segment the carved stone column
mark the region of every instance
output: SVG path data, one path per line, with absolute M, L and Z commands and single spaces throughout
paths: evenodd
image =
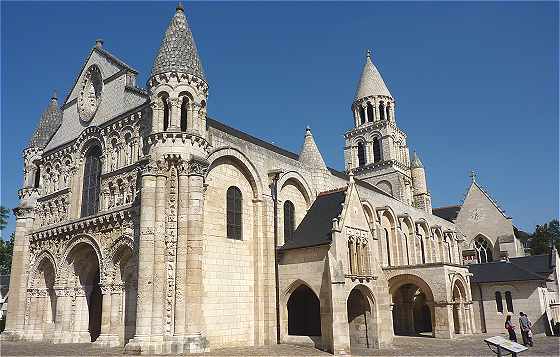
M 186 327 L 185 293 L 187 281 L 187 255 L 179 252 L 187 252 L 188 228 L 188 209 L 189 205 L 188 196 L 189 183 L 188 178 L 188 163 L 182 161 L 178 167 L 178 183 L 177 236 L 177 250 L 176 271 L 176 291 L 175 310 L 175 336 L 184 336 Z
M 123 283 L 113 284 L 113 288 L 111 291 L 111 300 L 110 323 L 110 332 L 112 335 L 119 336 L 119 340 L 123 333 L 122 329 L 123 327 L 121 322 L 123 319 L 125 313 L 122 301 Z
M 202 352 L 208 349 L 206 338 L 202 335 L 203 329 L 202 306 L 202 292 L 203 294 L 202 279 L 203 221 L 204 189 L 203 185 L 204 177 L 208 164 L 205 160 L 194 159 L 189 162 L 188 183 L 188 208 L 187 231 L 188 236 L 186 260 L 187 272 L 186 276 L 187 282 L 185 295 L 186 305 L 186 330 L 187 338 L 184 343 L 188 346 L 188 352 Z
M 55 286 L 54 289 L 56 297 L 56 307 L 55 324 L 55 328 L 54 343 L 61 343 L 63 340 L 63 324 L 67 306 L 67 301 L 69 297 L 67 295 L 67 291 L 65 287 L 61 286 Z
M 3 338 L 13 339 L 17 339 L 21 338 L 24 331 L 27 287 L 28 273 L 26 267 L 28 261 L 29 251 L 29 235 L 31 232 L 35 215 L 33 208 L 25 208 L 19 207 L 13 210 L 16 218 L 15 238 L 12 259 L 12 264 L 10 278 L 10 297 L 7 314 L 6 328 L 3 334 Z
M 172 131 L 180 131 L 181 109 L 181 105 L 182 103 L 181 98 L 169 98 L 171 112 L 170 115 L 170 121 L 169 130 Z
M 89 314 L 86 294 L 87 294 L 86 288 L 82 287 L 76 287 L 75 290 L 75 299 L 76 308 L 75 306 L 74 325 L 73 342 L 77 343 L 90 342 L 91 338 L 89 332 Z
M 102 344 L 109 346 L 117 346 L 119 343 L 118 336 L 111 333 L 111 323 L 112 301 L 111 290 L 112 292 L 112 286 L 108 284 L 101 286 L 102 298 L 101 325 L 100 335 L 96 341 L 97 343 Z
M 165 289 L 165 274 L 166 270 L 165 263 L 165 251 L 166 223 L 165 219 L 166 207 L 166 189 L 165 162 L 158 162 L 158 173 L 156 177 L 155 200 L 155 228 L 154 251 L 154 269 L 152 310 L 152 324 L 151 341 L 156 342 L 163 341 L 163 336 Z
M 134 339 L 127 345 L 127 349 L 135 351 L 141 349 L 143 345 L 149 342 L 149 338 L 151 334 L 152 316 L 153 284 L 154 262 L 155 215 L 156 183 L 156 167 L 154 162 L 150 162 L 143 170 L 142 175 L 140 222 L 140 233 L 138 255 L 138 278 L 136 324 L 136 330 Z

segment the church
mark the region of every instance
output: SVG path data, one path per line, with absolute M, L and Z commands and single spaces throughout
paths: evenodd
M 24 152 L 24 180 L 16 213 L 16 229 L 7 322 L 2 338 L 70 343 L 91 342 L 145 354 L 202 352 L 221 347 L 287 343 L 309 345 L 335 354 L 348 353 L 354 348 L 390 348 L 394 335 L 424 335 L 448 339 L 481 331 L 480 304 L 473 296 L 473 275 L 467 263 L 478 263 L 524 255 L 507 218 L 499 222 L 507 228 L 498 232 L 491 221 L 485 234 L 474 227 L 499 208 L 474 208 L 484 200 L 449 208 L 433 209 L 425 169 L 417 153 L 410 154 L 406 133 L 398 125 L 396 102 L 368 52 L 351 107 L 345 139 L 343 172 L 327 167 L 310 128 L 302 129 L 302 150 L 295 154 L 207 116 L 209 86 L 183 6 L 179 4 L 166 30 L 145 88 L 136 84 L 137 71 L 107 50 L 99 39 L 86 57 L 70 92 L 62 101 L 54 94 Z M 554 268 L 544 281 L 558 279 Z

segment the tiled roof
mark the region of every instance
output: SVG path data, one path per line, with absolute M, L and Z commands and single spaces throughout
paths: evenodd
M 322 169 L 326 170 L 327 168 L 323 158 L 314 140 L 313 136 L 309 127 L 307 127 L 306 130 L 304 141 L 301 151 L 299 155 L 299 161 L 305 165 L 312 168 L 318 169 Z
M 38 148 L 44 148 L 51 139 L 62 123 L 62 112 L 58 106 L 56 93 L 54 93 L 50 101 L 49 105 L 43 113 L 40 119 L 38 126 L 28 144 L 29 148 L 33 147 Z
M 415 150 L 413 153 L 413 157 L 411 161 L 410 167 L 413 168 L 422 168 L 424 167 L 419 157 L 416 152 Z
M 358 99 L 371 96 L 377 95 L 381 95 L 385 96 L 392 97 L 381 75 L 371 60 L 370 52 L 368 51 L 367 57 L 357 89 L 355 99 Z
M 486 283 L 499 282 L 516 281 L 539 280 L 547 280 L 549 273 L 541 272 L 535 272 L 543 269 L 543 257 L 548 257 L 545 255 L 541 256 L 530 256 L 526 257 L 512 258 L 508 261 L 502 261 L 480 264 L 472 264 L 468 266 L 469 270 L 473 275 L 471 279 L 471 283 Z
M 433 212 L 434 215 L 444 219 L 450 222 L 453 222 L 457 217 L 460 210 L 462 206 L 458 205 L 453 205 L 455 206 L 450 206 L 437 208 L 433 208 L 432 212 Z
M 283 245 L 279 250 L 285 250 L 329 244 L 331 241 L 332 218 L 337 218 L 342 212 L 343 204 L 345 200 L 346 188 L 319 194 L 316 199 L 295 231 L 294 238 Z
M 541 254 L 543 255 L 538 255 L 519 257 L 510 258 L 510 262 L 526 270 L 539 275 L 547 276 L 553 272 L 553 267 L 551 267 L 551 258 L 550 254 Z
M 161 73 L 173 71 L 195 75 L 201 79 L 206 80 L 193 36 L 182 6 L 183 5 L 179 5 L 166 31 L 152 69 L 151 77 Z

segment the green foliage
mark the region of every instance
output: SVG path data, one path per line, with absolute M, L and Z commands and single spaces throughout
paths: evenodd
M 531 255 L 545 254 L 549 252 L 549 248 L 552 242 L 556 247 L 556 249 L 560 251 L 560 225 L 558 220 L 556 219 L 542 225 L 537 225 L 534 233 L 530 237 L 530 245 Z
M 11 233 L 9 241 L 5 241 L 0 238 L 0 275 L 8 275 L 10 274 L 12 258 L 14 244 L 14 240 L 15 234 Z
M 9 214 L 9 210 L 3 206 L 0 206 L 0 230 L 3 230 L 6 226 L 8 222 Z

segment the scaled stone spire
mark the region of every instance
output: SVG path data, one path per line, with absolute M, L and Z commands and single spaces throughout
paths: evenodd
M 369 49 L 367 52 L 366 60 L 359 83 L 357 89 L 355 99 L 358 99 L 371 96 L 380 95 L 392 97 L 381 75 L 371 60 L 371 52 Z
M 176 12 L 171 21 L 166 31 L 152 69 L 151 76 L 167 72 L 177 72 L 191 74 L 196 76 L 206 81 L 201 61 L 199 57 L 194 39 L 184 11 L 183 5 L 180 2 L 176 9 Z
M 424 167 L 419 157 L 416 152 L 415 150 L 413 153 L 413 157 L 411 161 L 410 167 L 413 168 L 422 168 Z
M 327 170 L 326 165 L 318 148 L 314 140 L 313 136 L 309 127 L 307 127 L 306 130 L 304 142 L 301 150 L 299 156 L 299 161 L 309 167 L 316 169 L 322 169 Z
M 58 106 L 57 95 L 55 90 L 48 106 L 41 116 L 38 126 L 28 144 L 28 148 L 39 148 L 43 149 L 61 125 L 63 113 Z

